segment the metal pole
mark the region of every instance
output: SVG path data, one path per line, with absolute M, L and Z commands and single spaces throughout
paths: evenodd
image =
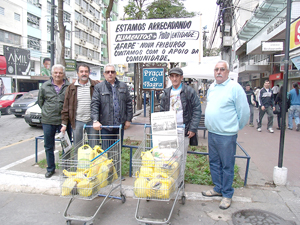
M 15 81 L 16 79 L 15 85 L 16 89 L 15 92 L 18 92 L 18 81 L 17 66 L 17 59 L 16 48 L 14 49 L 15 61 L 15 71 L 16 77 Z
M 51 38 L 50 42 L 51 42 L 50 48 L 51 54 L 51 68 L 54 64 L 55 49 L 54 42 L 54 37 L 55 21 L 55 0 L 51 0 L 51 33 L 50 31 Z
M 70 57 L 72 60 L 72 55 L 73 45 L 72 47 L 73 43 L 73 22 L 72 21 L 68 21 L 71 23 L 71 30 L 70 45 Z
M 287 96 L 288 77 L 289 63 L 289 55 L 290 35 L 290 30 L 291 10 L 291 0 L 287 0 L 286 26 L 285 43 L 285 50 L 284 71 L 284 84 L 283 82 L 282 105 L 281 116 L 282 120 L 280 136 L 279 156 L 278 163 L 278 167 L 282 169 L 283 161 L 284 141 L 285 137 L 286 117 Z

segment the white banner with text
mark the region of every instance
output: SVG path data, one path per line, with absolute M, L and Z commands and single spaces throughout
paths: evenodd
M 110 63 L 116 64 L 142 62 L 200 62 L 202 55 L 202 38 L 201 17 L 196 17 L 194 18 L 168 19 L 134 20 L 118 21 L 109 21 L 109 59 Z

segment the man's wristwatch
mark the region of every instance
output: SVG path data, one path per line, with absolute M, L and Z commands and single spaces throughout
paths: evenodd
M 97 123 L 99 121 L 97 120 L 93 120 L 93 123 Z
M 61 126 L 66 127 L 68 126 L 64 124 L 60 124 L 62 125 Z

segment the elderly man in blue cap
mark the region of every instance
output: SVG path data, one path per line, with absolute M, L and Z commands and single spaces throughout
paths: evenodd
M 183 79 L 183 72 L 181 68 L 176 67 L 169 70 L 169 78 L 172 83 L 171 87 L 165 89 L 162 96 L 160 106 L 160 111 L 176 111 L 177 125 L 185 124 L 185 132 L 184 130 L 185 137 L 184 141 L 185 149 L 185 160 L 190 138 L 196 138 L 197 129 L 200 121 L 201 115 L 201 104 L 198 96 L 196 91 L 191 87 L 184 84 Z

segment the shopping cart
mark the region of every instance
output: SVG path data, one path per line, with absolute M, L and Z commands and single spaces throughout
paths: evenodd
M 160 145 L 167 150 L 174 149 L 170 158 L 164 159 L 153 157 L 152 150 L 153 152 L 153 135 L 149 132 L 147 132 L 151 126 L 145 124 L 145 136 L 143 141 L 135 153 L 132 160 L 133 172 L 135 178 L 134 187 L 134 198 L 138 199 L 135 217 L 138 222 L 148 224 L 165 224 L 169 223 L 174 207 L 180 195 L 181 197 L 181 203 L 185 205 L 184 180 L 185 159 L 184 142 L 184 132 L 178 133 L 178 142 L 174 144 L 174 140 L 168 135 L 164 135 L 161 139 L 166 140 L 160 143 Z M 145 200 L 148 202 L 149 200 L 162 201 L 169 201 L 174 198 L 174 200 L 168 217 L 162 220 L 154 218 L 147 218 L 139 215 L 139 209 L 141 200 Z
M 74 146 L 59 159 L 59 167 L 60 171 L 59 175 L 60 179 L 61 197 L 70 198 L 69 202 L 64 212 L 64 216 L 67 224 L 71 224 L 71 221 L 80 221 L 85 223 L 83 224 L 93 224 L 94 219 L 101 207 L 111 199 L 120 199 L 124 203 L 126 199 L 122 189 L 121 168 L 121 126 L 102 126 L 102 129 L 106 129 L 119 128 L 119 134 L 105 134 L 91 134 L 88 131 L 91 126 L 85 126 L 83 130 L 83 140 Z M 67 212 L 75 199 L 92 200 L 97 197 L 105 197 L 96 211 L 92 216 L 72 215 Z M 120 197 L 112 195 L 112 192 L 120 188 Z

